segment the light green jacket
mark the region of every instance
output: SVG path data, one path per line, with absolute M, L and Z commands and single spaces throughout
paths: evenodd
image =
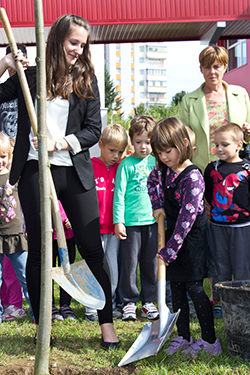
M 209 122 L 206 105 L 205 95 L 202 89 L 204 85 L 204 82 L 198 89 L 184 96 L 180 111 L 180 118 L 183 123 L 191 128 L 195 132 L 196 138 L 196 150 L 192 158 L 193 163 L 197 165 L 203 172 L 209 161 Z M 248 92 L 240 86 L 230 85 L 224 82 L 223 83 L 226 89 L 228 112 L 228 121 L 233 122 L 241 126 L 246 122 L 250 123 L 250 106 Z

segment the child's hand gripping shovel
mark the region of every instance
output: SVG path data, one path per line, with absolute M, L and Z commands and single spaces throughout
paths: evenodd
M 105 295 L 100 285 L 92 273 L 84 260 L 83 260 L 72 265 L 70 265 L 69 261 L 66 241 L 57 198 L 52 177 L 50 173 L 50 187 L 52 199 L 52 210 L 53 218 L 56 229 L 58 242 L 59 254 L 62 266 L 63 267 L 52 268 L 52 278 L 67 292 L 75 299 L 79 302 L 87 306 L 97 309 L 102 309 L 105 304 Z M 37 119 L 34 107 L 29 88 L 22 64 L 20 62 L 16 62 L 16 66 L 17 72 L 22 89 L 27 109 L 34 134 L 36 135 L 37 131 Z M 15 56 L 18 50 L 7 15 L 4 8 L 0 8 L 0 17 L 13 54 Z
M 141 359 L 157 354 L 165 343 L 172 332 L 179 315 L 180 311 L 171 314 L 166 304 L 166 267 L 164 262 L 158 257 L 158 299 L 159 319 L 153 322 L 146 323 L 142 331 L 134 343 L 130 348 L 118 365 L 119 367 Z M 165 219 L 163 215 L 160 215 L 158 222 L 158 250 L 162 249 L 165 245 Z

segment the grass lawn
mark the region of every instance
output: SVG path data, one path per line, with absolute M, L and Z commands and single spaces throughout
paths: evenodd
M 124 322 L 120 319 L 115 321 L 115 327 L 121 342 L 121 348 L 107 352 L 100 348 L 100 329 L 98 323 L 89 323 L 84 320 L 84 307 L 72 300 L 72 307 L 77 317 L 76 321 L 54 322 L 52 330 L 53 344 L 50 355 L 50 375 L 76 375 L 80 374 L 93 375 L 170 375 L 178 374 L 192 375 L 197 374 L 228 375 L 250 375 L 250 362 L 244 362 L 240 359 L 232 358 L 228 352 L 224 328 L 223 319 L 215 319 L 216 333 L 222 344 L 223 352 L 221 356 L 213 358 L 204 353 L 200 353 L 196 359 L 186 358 L 177 353 L 171 357 L 167 357 L 163 348 L 158 355 L 120 368 L 117 365 L 139 335 L 147 320 L 140 318 L 140 311 L 141 305 L 138 305 L 138 319 L 134 322 Z M 35 346 L 32 341 L 35 333 L 35 326 L 28 317 L 23 319 L 10 322 L 3 322 L 0 326 L 0 375 L 32 375 L 33 371 L 35 355 Z M 197 319 L 192 319 L 191 330 L 193 338 L 197 340 L 200 336 L 200 329 Z M 171 336 L 178 334 L 175 329 Z M 56 294 L 58 299 L 58 287 L 56 287 Z M 208 290 L 207 279 L 205 285 Z M 24 308 L 28 307 L 25 301 Z

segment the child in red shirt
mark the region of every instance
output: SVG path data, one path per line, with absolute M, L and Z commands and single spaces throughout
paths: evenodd
M 114 183 L 119 162 L 123 155 L 128 143 L 128 137 L 125 129 L 120 124 L 113 124 L 108 126 L 103 130 L 101 138 L 99 142 L 99 147 L 101 153 L 99 157 L 93 157 L 92 160 L 97 190 L 100 216 L 100 226 L 102 245 L 105 253 L 104 260 L 106 263 L 111 283 L 113 306 L 113 317 L 120 317 L 121 313 L 116 309 L 115 298 L 115 293 L 118 282 L 118 260 L 119 240 L 114 236 L 113 213 L 113 205 Z M 92 321 L 97 320 L 97 315 L 96 310 L 86 307 L 85 312 L 85 317 L 87 321 Z

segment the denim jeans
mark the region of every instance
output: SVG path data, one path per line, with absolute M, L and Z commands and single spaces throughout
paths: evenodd
M 1 288 L 2 280 L 2 268 L 3 256 L 6 255 L 10 260 L 16 273 L 18 279 L 22 288 L 23 293 L 29 305 L 29 313 L 34 321 L 34 317 L 31 306 L 27 287 L 26 278 L 26 265 L 28 253 L 27 251 L 21 251 L 23 252 L 19 252 L 12 254 L 0 254 L 0 286 Z M 0 299 L 0 322 L 2 321 L 2 317 L 3 309 Z

